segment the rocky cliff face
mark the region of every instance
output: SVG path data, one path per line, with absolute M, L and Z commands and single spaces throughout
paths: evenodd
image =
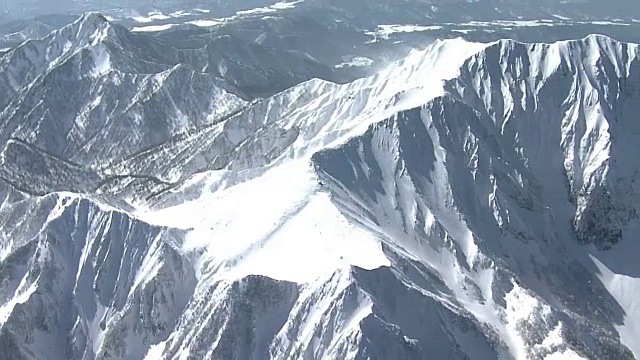
M 595 243 L 597 247 L 607 249 L 622 239 L 622 229 L 629 221 L 637 218 L 633 184 L 638 163 L 626 154 L 636 141 L 637 131 L 633 116 L 638 83 L 637 45 L 617 43 L 609 38 L 593 35 L 580 42 L 563 42 L 550 45 L 526 45 L 512 42 L 489 48 L 485 57 L 470 60 L 458 80 L 452 83 L 456 96 L 487 116 L 499 129 L 497 133 L 516 149 L 515 157 L 526 164 L 538 176 L 540 185 L 550 188 L 565 177 L 575 212 L 573 223 L 581 243 Z M 501 71 L 490 70 L 484 64 L 489 63 L 500 64 Z M 561 196 L 561 189 L 548 191 L 550 197 Z
M 132 218 L 124 213 L 103 207 L 97 203 L 71 194 L 59 193 L 13 203 L 5 202 L 2 209 L 3 260 L 1 270 L 3 274 L 2 290 L 3 306 L 2 342 L 3 352 L 17 358 L 67 357 L 80 359 L 141 357 L 145 353 L 136 353 L 134 349 L 164 339 L 170 333 L 194 290 L 196 279 L 187 259 L 179 250 L 180 233 L 148 225 Z

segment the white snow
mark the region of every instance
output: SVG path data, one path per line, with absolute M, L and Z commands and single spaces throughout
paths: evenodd
M 549 26 L 553 26 L 557 25 L 553 22 L 548 20 L 515 20 L 511 21 L 507 20 L 501 20 L 497 21 L 470 21 L 465 23 L 453 24 L 448 24 L 446 25 L 461 26 L 484 27 L 492 27 L 496 26 L 507 27 L 532 27 Z
M 149 23 L 160 20 L 167 20 L 171 18 L 171 16 L 163 14 L 164 13 L 158 12 L 152 12 L 147 14 L 147 16 L 136 16 L 132 17 L 133 20 L 140 23 Z
M 197 324 L 170 334 L 188 340 L 171 338 L 148 348 L 131 349 L 151 359 L 160 358 L 163 350 L 177 344 L 176 358 L 186 357 L 195 338 L 209 323 L 213 308 L 221 305 L 232 283 L 251 274 L 295 282 L 300 292 L 292 310 L 282 318 L 296 331 L 289 333 L 284 326 L 276 336 L 279 344 L 308 344 L 309 352 L 321 349 L 318 324 L 344 322 L 333 336 L 347 342 L 357 338 L 359 322 L 373 311 L 372 301 L 364 295 L 351 302 L 347 319 L 334 303 L 353 280 L 349 277 L 353 266 L 371 270 L 391 265 L 391 251 L 383 253 L 383 243 L 397 255 L 418 261 L 441 278 L 447 291 L 416 289 L 454 312 L 469 314 L 495 331 L 516 360 L 526 359 L 528 350 L 521 325 L 557 311 L 515 277 L 503 279 L 508 285 L 494 283 L 499 269 L 492 259 L 508 262 L 510 256 L 537 257 L 533 249 L 556 249 L 522 245 L 517 238 L 503 248 L 507 256 L 485 253 L 490 246 L 472 231 L 473 211 L 464 212 L 460 209 L 487 206 L 483 220 L 518 230 L 519 207 L 505 204 L 504 184 L 512 174 L 515 186 L 526 187 L 522 175 L 509 173 L 502 179 L 494 175 L 494 164 L 485 165 L 487 152 L 479 151 L 476 134 L 466 133 L 466 124 L 452 135 L 442 129 L 431 109 L 421 106 L 444 93 L 443 80 L 459 76 L 461 63 L 489 45 L 457 39 L 433 42 L 426 50 L 413 50 L 407 57 L 372 76 L 344 85 L 313 79 L 264 101 L 266 110 L 240 122 L 230 118 L 215 126 L 212 136 L 223 136 L 229 151 L 238 153 L 225 170 L 202 172 L 171 191 L 182 203 L 157 210 L 139 210 L 131 216 L 149 223 L 186 231 L 186 238 L 174 241 L 159 235 L 150 242 L 139 262 L 127 275 L 132 282 L 127 299 L 149 282 L 165 276 L 162 246 L 168 243 L 195 268 L 198 290 L 188 311 L 196 312 Z M 623 323 L 615 325 L 623 341 L 636 355 L 640 353 L 637 341 L 640 337 L 640 283 L 637 250 L 628 241 L 608 252 L 590 252 L 600 280 L 625 312 Z M 373 161 L 355 156 L 345 167 L 360 168 L 365 177 L 377 176 L 382 191 L 375 191 L 370 204 L 346 190 L 347 184 L 321 184 L 309 158 L 322 149 L 343 147 L 352 139 L 360 146 L 355 152 L 372 157 Z M 599 171 L 608 159 L 611 128 L 602 114 L 592 107 L 577 106 L 566 113 L 568 123 L 578 114 L 584 115 L 585 132 L 597 134 L 581 142 L 576 156 L 586 177 Z M 427 170 L 423 180 L 406 174 L 409 149 L 400 133 L 398 112 L 419 107 L 415 121 L 434 148 L 416 153 Z M 499 61 L 494 68 L 504 82 L 473 98 L 489 111 L 513 112 L 516 105 L 529 106 L 525 98 L 515 99 Z M 528 55 L 528 71 L 544 78 L 556 73 L 565 58 L 576 58 L 564 41 Z M 455 156 L 472 155 L 467 165 L 474 168 L 472 184 L 482 195 L 461 206 L 450 181 L 456 177 Z M 95 351 L 101 347 L 106 331 L 100 330 L 100 319 L 117 319 L 117 310 L 98 305 L 93 319 L 83 319 Z M 588 91 L 590 65 L 601 60 L 601 48 L 594 47 L 577 59 L 581 66 L 576 81 L 585 81 L 577 91 Z M 26 302 L 35 289 L 24 278 L 13 298 L 0 307 L 0 324 L 6 320 L 16 304 Z M 538 348 L 549 350 L 563 346 L 564 322 L 548 324 Z M 535 123 L 531 136 L 543 144 L 539 154 L 526 154 L 533 160 L 550 158 L 549 133 L 534 133 L 545 126 L 546 118 Z M 110 71 L 110 55 L 101 45 L 92 49 L 96 76 Z M 382 25 L 378 35 L 431 30 L 416 26 Z M 180 66 L 149 77 L 149 89 L 156 92 Z M 64 215 L 70 203 L 64 195 L 49 214 L 48 223 Z M 542 188 L 563 184 L 551 170 L 539 173 Z M 465 149 L 459 154 L 445 150 L 445 142 L 456 136 L 463 138 Z M 580 359 L 580 355 L 570 349 L 549 354 L 546 359 Z M 501 132 L 520 119 L 499 119 L 496 115 L 489 123 Z M 492 53 L 484 53 L 469 64 L 483 70 Z M 545 21 L 510 22 L 508 26 L 547 26 Z M 91 264 L 88 252 L 94 244 L 86 244 L 80 257 L 81 264 Z M 564 186 L 551 208 L 564 209 Z M 187 126 L 186 115 L 176 108 L 176 125 Z M 476 73 L 473 86 L 485 85 L 487 73 Z M 342 65 L 351 66 L 372 61 L 366 58 L 353 58 Z M 276 160 L 263 161 L 266 153 L 282 149 Z M 291 8 L 296 3 L 279 3 L 268 11 Z M 296 128 L 296 137 L 290 141 L 280 134 Z M 531 211 L 533 227 L 547 228 Z M 215 348 L 221 334 L 206 334 Z M 206 26 L 218 20 L 198 20 L 190 23 Z M 505 56 L 513 43 L 506 43 L 499 56 Z M 497 110 L 490 96 L 501 94 Z M 372 136 L 370 148 L 362 138 L 364 133 Z M 361 206 L 372 212 L 371 218 L 362 215 Z M 493 298 L 510 285 L 504 298 Z M 188 16 L 187 12 L 171 13 L 172 17 Z M 599 39 L 591 36 L 585 42 L 592 45 Z M 159 28 L 166 25 L 149 25 L 137 29 Z M 515 71 L 521 71 L 522 62 L 514 62 Z M 557 213 L 557 222 L 571 223 Z M 526 84 L 517 84 L 522 94 Z M 429 181 L 425 186 L 415 179 Z M 81 268 L 75 275 L 79 283 Z M 599 101 L 595 96 L 584 101 Z M 542 197 L 557 197 L 545 192 Z M 312 298 L 305 309 L 304 300 Z M 417 341 L 405 335 L 407 342 Z M 296 340 L 287 336 L 295 332 Z M 459 344 L 467 351 L 468 344 Z
M 366 34 L 374 37 L 374 41 L 380 38 L 383 39 L 388 39 L 392 35 L 398 33 L 404 33 L 423 32 L 427 31 L 440 30 L 444 26 L 438 25 L 423 26 L 413 25 L 406 25 L 392 24 L 390 25 L 379 25 L 375 31 L 366 32 Z
M 272 169 L 262 176 L 222 191 L 202 196 L 196 200 L 153 213 L 142 214 L 146 221 L 192 230 L 184 246 L 185 251 L 207 248 L 208 260 L 229 262 L 230 270 L 226 277 L 239 278 L 251 274 L 265 275 L 278 279 L 300 282 L 308 282 L 348 264 L 370 269 L 389 264 L 381 250 L 379 240 L 349 223 L 337 210 L 326 193 L 321 192 L 309 166 L 306 161 L 295 161 Z
M 626 26 L 630 26 L 631 24 L 626 23 L 622 22 L 612 21 L 591 21 L 590 23 L 594 25 L 609 25 Z
M 365 66 L 369 66 L 373 64 L 373 60 L 369 58 L 365 57 L 355 56 L 357 57 L 354 57 L 349 60 L 335 66 L 336 68 L 353 67 Z
M 150 251 L 146 255 L 143 261 L 141 266 L 136 273 L 133 286 L 131 287 L 131 291 L 133 291 L 140 286 L 143 285 L 154 278 L 157 274 L 162 265 L 162 258 L 158 256 L 157 252 L 160 250 L 161 243 L 157 237 L 153 242 Z
M 6 323 L 13 310 L 16 305 L 25 303 L 37 289 L 37 283 L 35 282 L 27 286 L 25 280 L 28 278 L 24 277 L 22 281 L 15 294 L 8 302 L 1 305 L 0 308 L 0 324 Z
M 186 10 L 179 10 L 166 14 L 160 11 L 153 11 L 143 15 L 137 14 L 134 16 L 130 16 L 129 18 L 140 24 L 150 24 L 159 21 L 163 21 L 173 19 L 179 19 L 184 17 L 193 16 L 194 14 L 193 12 Z M 210 12 L 210 10 L 194 9 L 195 12 L 202 14 Z M 142 25 L 132 28 L 135 29 L 143 29 L 148 28 Z M 152 26 L 162 26 L 167 24 L 155 24 L 148 26 L 152 29 Z M 156 31 L 165 30 L 164 28 L 159 30 L 137 30 L 140 31 Z
M 153 360 L 162 359 L 162 354 L 165 348 L 166 347 L 164 342 L 163 341 L 162 343 L 151 345 L 144 358 L 146 360 Z
M 193 15 L 191 12 L 182 10 L 180 10 L 169 14 L 169 17 L 176 18 L 184 17 L 188 16 Z
M 426 32 L 440 30 L 447 28 L 455 32 L 466 34 L 482 29 L 489 32 L 495 31 L 487 28 L 500 28 L 503 30 L 511 30 L 515 28 L 542 27 L 550 27 L 569 24 L 596 25 L 604 25 L 629 26 L 630 24 L 622 20 L 600 21 L 585 21 L 573 20 L 556 15 L 552 15 L 556 20 L 545 19 L 521 20 L 472 21 L 456 23 L 437 23 L 425 25 L 405 24 L 392 24 L 380 25 L 373 31 L 367 31 L 366 34 L 374 38 L 371 42 L 375 42 L 381 39 L 388 39 L 394 34 L 402 34 Z
M 270 234 L 270 241 L 262 245 L 264 250 L 249 254 L 241 260 L 236 271 L 241 275 L 248 274 L 261 274 L 278 279 L 303 282 L 332 273 L 335 269 L 352 265 L 369 270 L 390 265 L 382 251 L 379 239 L 348 221 L 337 210 L 326 193 L 317 193 L 312 196 L 302 208 L 275 232 Z
M 287 1 L 276 3 L 270 6 L 237 11 L 233 16 L 225 17 L 198 18 L 188 21 L 184 23 L 202 27 L 212 27 L 229 22 L 244 16 L 267 14 L 275 13 L 280 11 L 293 9 L 298 4 L 305 0 Z M 135 16 L 131 18 L 137 22 L 147 24 L 160 20 L 176 19 L 207 14 L 210 16 L 212 15 L 211 10 L 205 9 L 191 9 L 189 10 L 181 10 L 173 12 L 167 15 L 160 12 L 154 12 L 150 13 L 146 16 Z M 178 25 L 177 23 L 171 24 L 158 24 L 132 27 L 132 31 L 139 32 L 151 32 L 167 30 L 171 27 Z
M 507 341 L 509 341 L 510 348 L 516 360 L 523 360 L 528 358 L 526 351 L 526 346 L 518 330 L 517 326 L 519 321 L 527 321 L 532 314 L 537 310 L 538 301 L 530 295 L 522 288 L 517 284 L 514 283 L 514 287 L 512 291 L 508 293 L 505 299 L 507 303 L 506 314 L 507 330 L 508 332 Z
M 631 239 L 627 239 L 615 247 L 606 252 L 594 252 L 591 258 L 599 271 L 598 276 L 609 292 L 625 312 L 624 323 L 616 326 L 622 341 L 636 356 L 640 356 L 640 303 L 638 300 L 640 293 L 640 264 L 637 259 L 638 251 L 638 246 L 634 246 Z M 618 267 L 625 267 L 636 270 L 632 273 L 639 274 L 636 276 L 627 275 L 620 273 L 614 273 L 602 260 L 614 264 Z
M 163 24 L 161 25 L 152 25 L 135 27 L 131 28 L 132 33 L 133 32 L 155 32 L 167 30 L 177 25 L 178 24 Z
M 296 1 L 291 1 L 289 2 L 285 1 L 277 3 L 271 6 L 273 8 L 278 10 L 291 9 L 296 7 L 294 6 L 305 1 L 303 0 L 298 0 Z
M 561 346 L 564 342 L 562 335 L 563 327 L 563 323 L 560 322 L 547 336 L 539 346 L 540 347 L 549 349 L 555 346 Z
M 92 76 L 97 77 L 105 74 L 111 71 L 111 62 L 109 53 L 105 46 L 97 46 L 92 49 L 93 60 L 94 64 L 94 69 L 91 74 Z
M 469 34 L 474 32 L 476 30 L 472 29 L 453 29 L 451 31 L 463 34 Z
M 309 157 L 318 149 L 330 144 L 337 145 L 354 135 L 366 130 L 369 124 L 389 117 L 399 111 L 417 106 L 442 93 L 442 80 L 455 76 L 462 61 L 472 54 L 484 48 L 486 44 L 472 43 L 459 39 L 434 42 L 427 50 L 414 51 L 407 58 L 372 77 L 344 85 L 312 80 L 284 93 L 293 99 L 307 92 L 317 92 L 318 96 L 308 97 L 308 102 L 292 103 L 294 110 L 289 116 L 278 120 L 285 129 L 295 126 L 305 132 L 293 146 L 291 160 L 285 160 L 262 175 L 215 193 L 205 193 L 196 200 L 159 211 L 139 214 L 144 220 L 156 224 L 192 230 L 184 246 L 186 251 L 206 249 L 202 264 L 209 260 L 216 262 L 226 262 L 229 268 L 227 275 L 236 278 L 249 274 L 258 274 L 299 282 L 307 282 L 348 264 L 370 269 L 389 264 L 381 251 L 379 239 L 351 224 L 344 218 L 321 189 L 308 162 Z M 224 171 L 210 173 L 209 178 L 199 176 L 204 190 L 226 177 Z M 466 247 L 471 262 L 477 251 L 469 242 Z M 227 136 L 233 138 L 231 131 Z
M 267 7 L 250 9 L 248 10 L 244 10 L 236 12 L 236 15 L 239 16 L 270 13 L 275 12 L 281 10 L 286 10 L 295 8 L 296 4 L 303 2 L 305 0 L 300 0 L 294 1 L 289 2 L 285 1 L 277 3 Z
M 106 40 L 108 36 L 109 24 L 102 24 L 95 32 L 95 33 L 91 35 L 90 39 L 91 41 L 91 45 L 94 46 Z
M 452 27 L 455 32 L 466 33 L 474 31 L 474 28 L 483 27 L 528 27 L 553 26 L 557 25 L 553 21 L 547 20 L 528 20 L 502 21 L 472 21 L 461 23 L 445 23 L 425 25 L 393 24 L 379 25 L 375 31 L 366 32 L 366 34 L 374 37 L 374 41 L 380 38 L 384 39 L 388 39 L 391 35 L 401 33 L 407 33 L 424 32 L 440 30 L 446 27 Z M 470 27 L 472 29 L 465 29 Z
M 207 19 L 201 19 L 199 20 L 195 20 L 187 22 L 187 24 L 190 24 L 201 27 L 210 27 L 222 24 L 225 22 L 223 20 Z

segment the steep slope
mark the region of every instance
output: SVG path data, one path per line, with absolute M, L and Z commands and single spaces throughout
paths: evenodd
M 270 49 L 223 36 L 215 38 L 201 48 L 179 49 L 144 35 L 131 33 L 121 26 L 110 23 L 101 14 L 89 13 L 41 40 L 29 40 L 0 57 L 0 140 L 16 138 L 59 158 L 99 170 L 135 156 L 172 139 L 215 124 L 245 108 L 250 98 L 246 93 L 266 93 L 267 84 L 273 89 L 283 89 L 315 76 L 330 76 L 330 70 L 313 61 L 294 54 L 280 53 Z M 124 176 L 133 173 L 137 169 L 128 169 Z
M 594 303 L 616 303 L 596 279 L 559 241 L 553 216 L 545 206 L 535 201 L 537 193 L 517 185 L 520 173 L 489 160 L 496 168 L 472 168 L 466 160 L 451 154 L 473 156 L 473 149 L 460 123 L 472 128 L 479 119 L 469 107 L 447 100 L 438 100 L 422 110 L 418 109 L 399 114 L 394 120 L 381 123 L 360 139 L 351 141 L 343 148 L 316 155 L 316 162 L 324 183 L 335 189 L 334 202 L 354 221 L 384 234 L 391 247 L 387 252 L 414 258 L 441 277 L 461 308 L 466 309 L 477 319 L 494 328 L 515 358 L 538 358 L 567 351 L 591 358 L 623 358 L 631 356 L 618 342 L 618 335 L 610 322 L 620 324 L 623 311 L 613 304 L 596 309 Z M 484 141 L 478 140 L 478 158 L 482 158 Z M 562 338 L 553 340 L 554 331 L 560 331 Z
M 171 66 L 154 62 L 155 54 L 161 52 L 161 45 L 150 41 L 142 41 L 97 14 L 88 14 L 42 40 L 27 41 L 4 56 L 1 61 L 2 76 L 1 87 L 7 90 L 0 101 L 4 109 L 0 114 L 1 121 L 0 136 L 5 141 L 11 137 L 20 139 L 61 158 L 88 166 L 98 167 L 133 154 L 190 128 L 208 124 L 243 105 L 245 101 L 233 94 L 223 80 L 193 70 L 181 65 Z
M 486 77 L 505 85 L 500 87 L 503 99 L 513 99 L 513 107 L 500 105 L 500 100 L 487 92 L 487 85 L 477 91 L 469 91 L 472 78 L 478 79 L 479 74 L 470 75 L 475 71 L 465 72 L 453 86 L 464 100 L 486 110 L 490 119 L 502 129 L 503 136 L 516 150 L 521 160 L 534 172 L 542 189 L 541 196 L 552 211 L 558 228 L 572 224 L 564 233 L 573 233 L 580 244 L 591 244 L 586 263 L 623 309 L 624 319 L 615 323 L 624 343 L 638 354 L 638 309 L 629 299 L 638 287 L 638 265 L 625 252 L 634 252 L 638 245 L 634 235 L 637 229 L 639 200 L 636 184 L 640 164 L 634 155 L 638 137 L 638 124 L 633 115 L 637 110 L 638 62 L 638 45 L 623 44 L 602 36 L 593 35 L 579 42 L 565 42 L 549 45 L 504 44 L 490 56 L 498 56 L 510 64 L 503 72 L 509 75 L 501 77 L 484 73 Z M 559 237 L 559 239 L 573 239 L 572 234 Z
M 621 240 L 623 227 L 630 221 L 637 218 L 635 192 L 633 186 L 639 164 L 631 154 L 638 139 L 638 127 L 632 115 L 637 109 L 638 46 L 618 43 L 606 37 L 593 35 L 580 42 L 559 43 L 552 45 L 524 45 L 511 42 L 487 51 L 486 59 L 478 59 L 476 64 L 470 62 L 462 75 L 452 86 L 460 97 L 480 111 L 487 108 L 486 113 L 512 145 L 548 190 L 559 188 L 556 184 L 566 178 L 570 187 L 570 198 L 576 209 L 573 223 L 581 243 L 594 243 L 598 248 L 607 249 Z M 502 73 L 488 71 L 483 62 L 501 63 Z M 559 195 L 560 188 L 549 197 Z M 558 214 L 565 209 L 555 209 Z
M 0 48 L 4 48 L 8 49 L 17 46 L 26 40 L 46 37 L 50 32 L 76 20 L 77 16 L 71 15 L 51 15 L 47 16 L 37 17 L 27 20 L 20 19 L 4 21 L 0 18 Z
M 148 225 L 134 219 L 123 213 L 106 208 L 92 201 L 70 194 L 59 193 L 42 197 L 13 202 L 4 202 L 0 211 L 1 230 L 0 245 L 2 282 L 0 293 L 2 297 L 0 335 L 3 354 L 9 354 L 14 359 L 55 358 L 91 359 L 96 358 L 139 358 L 145 343 L 161 341 L 172 331 L 196 284 L 195 275 L 186 258 L 178 251 L 181 233 Z
M 14 187 L 28 194 L 43 195 L 53 191 L 63 191 L 68 190 L 80 193 L 88 193 L 93 191 L 104 178 L 100 173 L 71 162 L 53 156 L 18 139 L 10 139 L 0 155 L 0 178 L 9 183 Z

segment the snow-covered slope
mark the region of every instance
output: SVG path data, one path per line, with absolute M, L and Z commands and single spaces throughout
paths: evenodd
M 503 44 L 500 50 L 496 47 L 476 63 L 469 63 L 463 74 L 452 86 L 461 98 L 478 109 L 487 109 L 487 115 L 527 162 L 527 166 L 538 176 L 542 186 L 551 190 L 558 181 L 565 178 L 570 188 L 570 199 L 575 207 L 574 226 L 581 243 L 594 243 L 598 248 L 605 249 L 615 245 L 623 236 L 622 229 L 631 220 L 636 218 L 634 180 L 639 163 L 631 155 L 638 139 L 638 127 L 633 116 L 637 109 L 635 87 L 637 82 L 638 60 L 638 46 L 618 43 L 606 37 L 593 35 L 580 42 L 567 42 L 550 45 L 525 45 L 514 43 Z M 481 64 L 491 61 L 495 63 L 499 60 L 505 75 L 492 73 Z
M 368 125 L 441 94 L 443 90 L 442 80 L 453 77 L 464 59 L 483 48 L 484 44 L 469 43 L 459 39 L 445 41 L 437 41 L 424 50 L 414 51 L 405 59 L 373 76 L 342 85 L 316 79 L 301 84 L 267 99 L 256 102 L 247 109 L 231 116 L 215 125 L 182 134 L 157 147 L 141 153 L 110 168 L 112 172 L 122 172 L 128 169 L 138 169 L 139 174 L 158 176 L 169 179 L 181 179 L 189 184 L 199 179 L 188 179 L 191 175 L 209 170 L 226 170 L 216 173 L 225 178 L 242 173 L 241 178 L 252 177 L 264 171 L 268 165 L 280 159 L 299 159 L 307 157 L 314 151 L 339 142 L 350 136 L 365 131 Z M 169 195 L 157 200 L 163 203 L 173 200 Z M 186 195 L 180 192 L 176 201 L 181 203 Z M 106 193 L 115 191 L 107 186 L 101 190 Z M 224 180 L 227 187 L 236 180 Z M 121 191 L 122 183 L 114 187 Z
M 639 356 L 640 315 L 631 295 L 640 287 L 640 269 L 631 256 L 622 256 L 619 249 L 637 250 L 635 231 L 638 227 L 635 178 L 640 165 L 633 154 L 638 133 L 634 117 L 639 87 L 638 46 L 594 35 L 584 39 L 552 44 L 523 44 L 510 40 L 481 45 L 460 40 L 438 41 L 371 77 L 340 85 L 314 78 L 261 101 L 237 100 L 237 106 L 206 124 L 175 121 L 153 125 L 166 136 L 132 152 L 127 137 L 105 138 L 97 147 L 100 165 L 78 151 L 66 157 L 47 139 L 71 135 L 41 126 L 29 137 L 8 141 L 2 156 L 0 259 L 1 284 L 0 347 L 15 358 L 130 359 L 544 359 L 548 358 L 629 359 Z M 26 179 L 45 168 L 52 174 L 34 187 Z M 173 100 L 190 108 L 188 94 L 181 90 Z M 20 81 L 31 84 L 41 75 L 30 70 Z M 203 77 L 209 76 L 180 66 L 150 76 L 186 70 Z M 150 130 L 142 126 L 126 132 L 144 138 Z M 218 86 L 198 90 L 235 97 Z M 140 99 L 139 91 L 124 96 Z M 137 121 L 150 121 L 151 112 Z
M 13 359 L 71 358 L 80 359 L 103 358 L 139 358 L 145 353 L 136 353 L 147 344 L 160 341 L 173 329 L 194 289 L 196 281 L 194 272 L 187 259 L 179 250 L 181 234 L 175 231 L 151 226 L 134 219 L 125 214 L 73 194 L 59 193 L 12 203 L 5 202 L 0 210 L 1 229 L 2 283 L 1 287 L 2 305 L 0 309 L 2 353 Z
M 198 48 L 179 49 L 147 36 L 131 33 L 121 26 L 111 23 L 98 13 L 90 13 L 42 39 L 26 41 L 0 57 L 0 138 L 3 143 L 12 138 L 22 140 L 56 157 L 98 170 L 126 161 L 185 134 L 212 126 L 244 109 L 252 98 L 246 93 L 264 92 L 265 84 L 271 83 L 274 88 L 291 85 L 323 73 L 324 68 L 319 64 L 252 44 L 221 36 Z M 122 176 L 138 170 L 129 168 Z M 283 84 L 275 84 L 278 78 Z
M 152 54 L 162 52 L 160 44 L 139 39 L 118 26 L 111 24 L 99 14 L 88 14 L 41 40 L 28 40 L 2 57 L 0 63 L 2 95 L 0 99 L 1 112 L 0 138 L 4 141 L 10 138 L 19 138 L 56 156 L 88 166 L 99 166 L 128 156 L 164 141 L 173 135 L 195 127 L 209 124 L 243 106 L 245 101 L 236 95 L 224 81 L 208 74 L 201 73 L 182 65 L 171 66 L 155 62 Z
M 589 244 L 588 258 L 580 260 L 601 280 L 593 282 L 606 289 L 613 298 L 605 302 L 613 324 L 620 332 L 622 342 L 638 354 L 638 311 L 628 297 L 638 286 L 638 265 L 620 250 L 632 251 L 637 248 L 636 232 L 638 220 L 638 190 L 636 184 L 640 163 L 634 155 L 639 133 L 636 119 L 639 77 L 638 45 L 623 44 L 606 37 L 594 35 L 578 41 L 531 45 L 504 42 L 489 49 L 484 59 L 471 59 L 464 68 L 461 76 L 451 84 L 453 95 L 481 113 L 485 123 L 494 128 L 493 135 L 506 142 L 509 151 L 501 150 L 499 154 L 502 162 L 511 167 L 524 166 L 532 175 L 532 186 L 539 189 L 535 197 L 551 212 L 558 239 L 566 243 L 574 259 L 583 256 L 584 248 L 573 247 L 574 243 Z M 501 60 L 502 74 L 474 70 L 488 67 L 480 65 L 492 58 Z M 598 297 L 584 304 L 586 315 L 599 312 Z M 504 223 L 509 217 L 502 206 L 498 205 L 494 211 L 496 221 Z M 624 279 L 623 286 L 611 280 L 617 277 Z M 584 299 L 586 295 L 569 288 Z M 527 183 L 520 179 L 521 187 Z
M 635 243 L 637 197 L 633 184 L 640 163 L 629 153 L 637 141 L 632 109 L 637 85 L 638 46 L 622 44 L 601 36 L 591 36 L 583 40 L 552 44 L 527 45 L 502 40 L 467 60 L 459 76 L 445 85 L 448 95 L 374 125 L 365 135 L 349 141 L 344 147 L 316 154 L 314 159 L 322 180 L 335 189 L 334 198 L 342 212 L 363 222 L 388 235 L 397 252 L 414 255 L 439 272 L 456 297 L 475 317 L 494 325 L 515 358 L 535 358 L 557 353 L 567 358 L 569 352 L 588 358 L 632 358 L 632 354 L 625 346 L 637 350 L 637 311 L 611 277 L 612 269 L 597 269 L 590 257 L 607 257 L 602 251 L 620 242 Z M 632 292 L 638 285 L 627 273 L 623 287 Z M 597 249 L 585 250 L 578 243 L 593 243 Z

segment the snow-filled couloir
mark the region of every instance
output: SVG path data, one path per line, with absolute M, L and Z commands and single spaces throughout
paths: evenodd
M 12 130 L 0 159 L 3 164 L 0 217 L 0 297 L 0 353 L 12 353 L 12 358 L 131 359 L 631 359 L 640 355 L 640 312 L 631 295 L 640 287 L 640 268 L 628 254 L 638 249 L 634 235 L 638 227 L 636 181 L 639 165 L 634 150 L 639 132 L 635 117 L 640 87 L 638 47 L 599 36 L 551 44 L 523 44 L 508 39 L 485 45 L 456 40 L 438 41 L 372 76 L 342 85 L 314 78 L 265 99 L 245 101 L 215 77 L 192 92 L 222 93 L 224 112 L 213 99 L 181 127 L 179 105 L 159 114 L 174 131 L 144 143 L 144 128 L 126 156 L 105 130 L 99 166 L 79 149 L 71 159 L 54 150 L 74 143 L 76 130 L 62 134 L 39 123 L 31 138 Z M 93 76 L 121 73 L 95 60 Z M 62 142 L 39 143 L 41 131 L 57 132 Z M 27 179 L 44 168 L 51 175 L 34 187 Z M 27 103 L 14 100 L 0 115 L 4 118 Z M 130 93 L 132 104 L 145 104 L 145 91 Z M 189 71 L 197 78 L 210 76 L 188 68 L 147 75 L 154 78 L 172 71 Z M 33 101 L 51 101 L 51 94 L 41 93 Z M 95 118 L 105 128 L 112 117 Z M 44 70 L 29 81 L 36 81 L 52 71 Z M 21 85 L 24 100 L 32 86 Z M 217 111 L 225 116 L 203 120 Z

